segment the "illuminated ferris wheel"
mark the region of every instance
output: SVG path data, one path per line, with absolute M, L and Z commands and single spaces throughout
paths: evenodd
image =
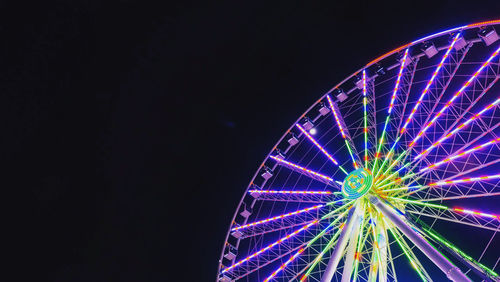
M 412 42 L 381 56 L 346 78 L 314 103 L 285 133 L 262 163 L 245 192 L 231 222 L 220 257 L 217 281 L 433 281 L 451 280 L 456 281 L 500 281 L 498 271 L 500 260 L 500 149 L 500 54 L 500 39 L 495 29 L 500 29 L 500 19 L 449 29 Z

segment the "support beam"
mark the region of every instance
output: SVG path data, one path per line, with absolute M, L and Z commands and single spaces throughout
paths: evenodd
M 450 280 L 455 281 L 472 281 L 464 274 L 463 274 L 459 268 L 455 266 L 449 261 L 420 235 L 416 232 L 394 212 L 394 210 L 381 201 L 377 196 L 370 196 L 370 200 L 378 209 L 382 214 L 386 217 L 428 257 L 437 266 L 445 273 Z
M 326 269 L 321 279 L 321 282 L 330 282 L 335 274 L 338 264 L 343 254 L 351 233 L 353 225 L 361 215 L 356 204 L 349 212 L 345 227 L 343 228 L 342 232 L 339 237 L 337 244 L 331 256 Z

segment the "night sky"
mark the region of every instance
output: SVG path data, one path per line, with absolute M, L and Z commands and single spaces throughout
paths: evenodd
M 377 1 L 332 1 L 305 5 L 305 1 L 220 1 L 216 3 L 185 1 L 129 1 L 35 1 L 0 5 L 1 17 L 0 149 L 2 161 L 2 233 L 8 237 L 2 241 L 1 256 L 8 261 L 0 275 L 0 281 L 214 281 L 221 247 L 235 209 L 257 167 L 286 129 L 324 92 L 375 57 L 413 40 L 444 29 L 475 22 L 500 18 L 500 3 L 496 1 L 428 1 L 381 3 Z

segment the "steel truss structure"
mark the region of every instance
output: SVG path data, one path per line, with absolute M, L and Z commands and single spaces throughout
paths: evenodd
M 500 86 L 500 41 L 496 30 L 500 30 L 500 19 L 449 29 L 406 44 L 377 58 L 339 83 L 314 103 L 285 133 L 262 163 L 245 192 L 234 215 L 222 249 L 216 281 L 398 281 L 406 281 L 409 273 L 424 281 L 448 279 L 454 281 L 500 281 L 498 270 L 500 258 L 500 207 L 497 203 L 500 198 Z

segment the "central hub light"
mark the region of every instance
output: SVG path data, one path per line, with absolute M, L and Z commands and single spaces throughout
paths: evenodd
M 342 193 L 346 199 L 356 199 L 364 195 L 369 191 L 372 186 L 373 182 L 373 177 L 370 171 L 363 168 L 355 170 L 348 174 L 343 183 L 342 188 Z

